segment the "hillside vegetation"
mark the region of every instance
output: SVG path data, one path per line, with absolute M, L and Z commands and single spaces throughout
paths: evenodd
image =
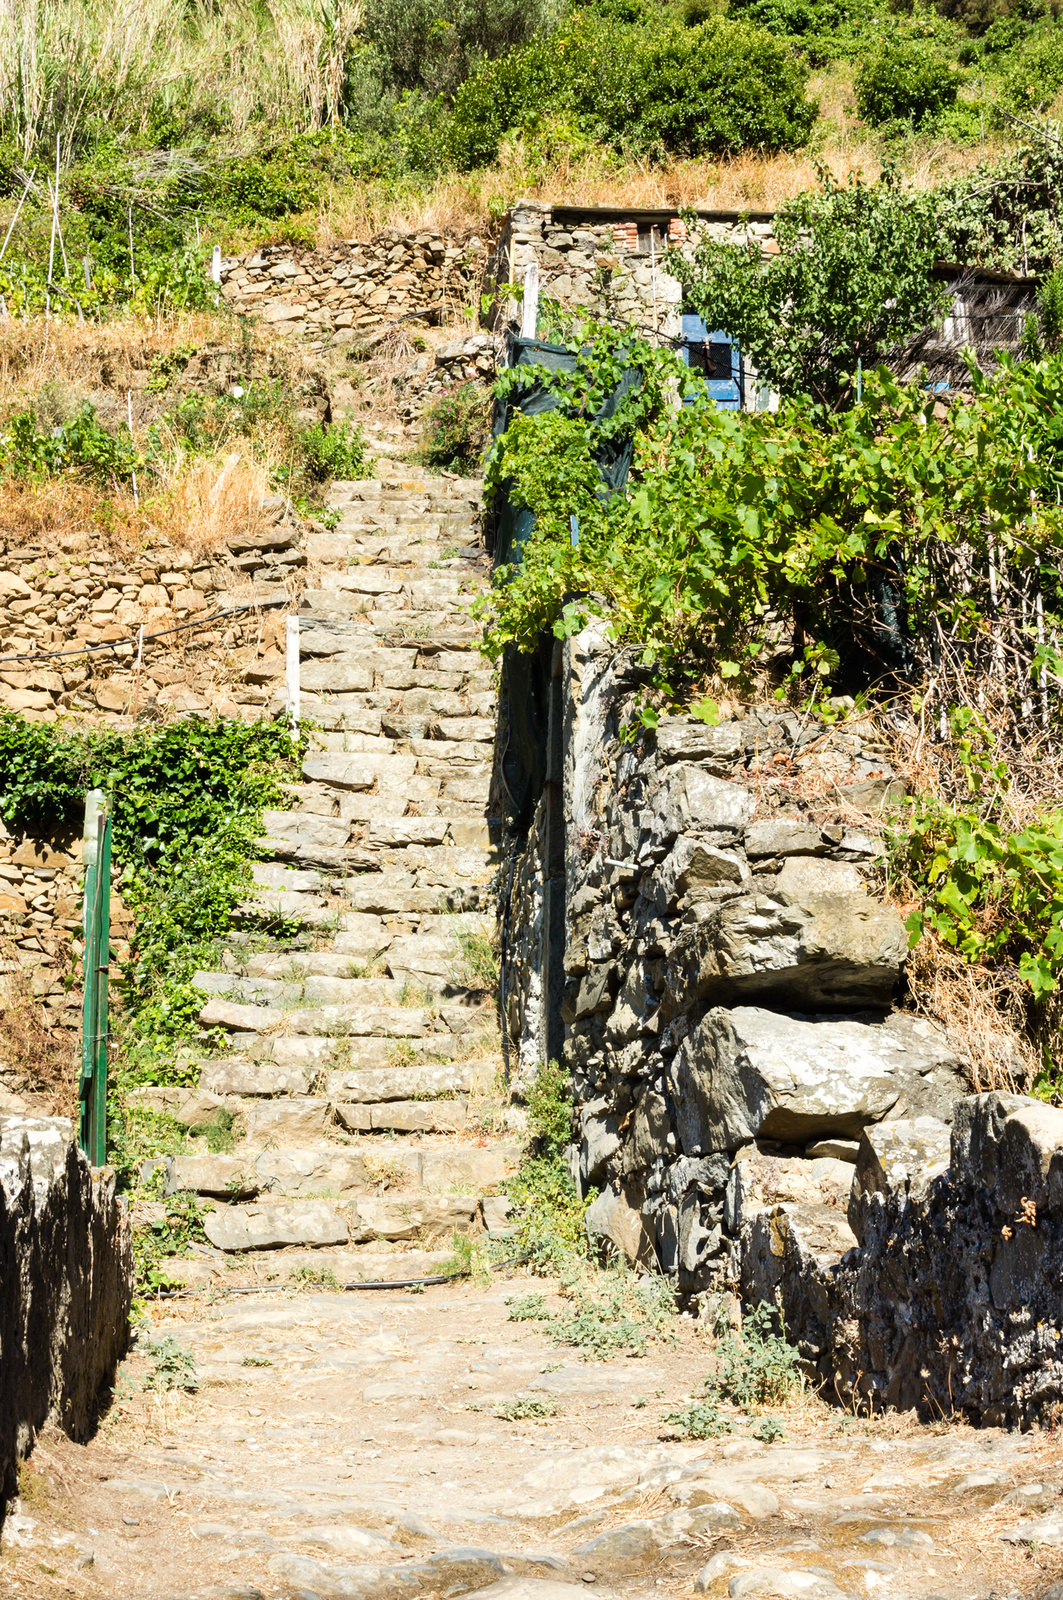
M 7 224 L 19 214 L 0 266 L 0 288 L 10 312 L 98 310 L 130 299 L 145 308 L 202 306 L 208 294 L 201 266 L 210 245 L 364 234 L 384 219 L 482 227 L 520 192 L 551 192 L 629 202 L 772 204 L 810 186 L 820 160 L 833 172 L 895 170 L 916 186 L 967 170 L 1011 144 L 1029 118 L 1050 108 L 1063 83 L 1063 30 L 1048 0 L 941 0 L 938 6 L 899 0 L 535 0 L 411 0 L 216 0 L 173 7 L 160 0 L 19 0 L 0 21 L 0 189 Z M 58 172 L 58 227 L 53 229 L 53 187 Z

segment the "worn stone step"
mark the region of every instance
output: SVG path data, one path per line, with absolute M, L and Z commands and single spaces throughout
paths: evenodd
M 203 1027 L 253 1032 L 260 1035 L 284 1029 L 288 1034 L 335 1037 L 378 1036 L 396 1039 L 423 1037 L 435 1031 L 429 1014 L 423 1008 L 411 1007 L 332 1004 L 286 1011 L 274 1006 L 260 1006 L 213 998 L 201 1010 L 199 1016 Z
M 304 928 L 327 928 L 335 925 L 339 914 L 338 909 L 330 907 L 321 895 L 263 889 L 252 897 L 237 903 L 232 912 L 232 920 L 236 926 L 282 921 L 295 923 Z M 337 863 L 337 870 L 343 869 Z
M 436 1098 L 446 1096 L 465 1096 L 494 1089 L 500 1065 L 497 1057 L 444 1065 L 439 1064 L 356 1070 L 347 1069 L 330 1071 L 325 1074 L 324 1091 L 335 1105 L 371 1105 L 383 1102 Z
M 191 979 L 193 986 L 206 993 L 248 1005 L 303 1009 L 321 1006 L 348 1006 L 398 1008 L 403 1007 L 403 984 L 387 977 L 365 978 L 316 974 L 298 975 L 292 979 L 257 974 L 246 976 L 214 971 L 197 971 Z M 288 957 L 275 957 L 282 964 Z
M 323 1095 L 331 1101 L 355 1104 L 414 1099 L 421 1096 L 462 1095 L 489 1091 L 494 1085 L 502 1064 L 497 1058 L 487 1057 L 470 1061 L 393 1066 L 349 1066 L 331 1071 L 310 1063 L 286 1066 L 269 1059 L 254 1060 L 228 1059 L 205 1064 L 201 1071 L 199 1089 L 221 1101 L 292 1096 L 308 1096 L 312 1085 L 322 1080 Z
M 443 1062 L 475 1054 L 460 1036 L 446 1033 L 429 1033 L 420 1038 L 397 1038 L 387 1035 L 273 1035 L 233 1031 L 231 1048 L 248 1061 L 271 1061 L 282 1067 L 343 1065 L 380 1067 L 402 1061 L 433 1060 Z
M 468 1107 L 463 1099 L 440 1099 L 435 1101 L 425 1100 L 405 1101 L 399 1100 L 382 1103 L 353 1102 L 336 1104 L 334 1109 L 337 1122 L 346 1130 L 353 1133 L 389 1131 L 441 1133 L 464 1132 L 468 1124 Z
M 409 1241 L 423 1244 L 447 1240 L 455 1231 L 469 1232 L 477 1225 L 478 1202 L 474 1197 L 413 1194 L 391 1197 L 386 1195 L 358 1197 L 346 1205 L 328 1200 L 265 1200 L 247 1204 L 235 1203 L 217 1206 L 204 1217 L 204 1231 L 212 1245 L 229 1253 L 294 1245 L 332 1246 L 381 1240 Z
M 343 1196 L 369 1193 L 373 1186 L 360 1154 L 350 1147 L 324 1145 L 306 1149 L 297 1148 L 225 1155 L 182 1155 L 172 1158 L 166 1166 L 165 1191 L 171 1193 L 185 1191 L 234 1202 L 271 1194 L 277 1196 Z
M 365 791 L 397 788 L 415 775 L 418 757 L 413 753 L 373 750 L 326 750 L 306 755 L 302 764 L 302 776 L 306 782 L 320 784 L 330 788 Z M 264 821 L 269 834 L 288 833 L 321 838 L 336 845 L 342 832 L 349 838 L 349 832 L 339 819 L 316 818 L 313 824 L 305 821 L 305 813 L 287 813 L 265 812 Z M 361 735 L 324 735 L 330 741 L 359 742 Z M 289 819 L 279 829 L 274 819 L 282 815 Z

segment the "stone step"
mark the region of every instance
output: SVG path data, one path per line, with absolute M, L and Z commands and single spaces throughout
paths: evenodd
M 288 980 L 264 975 L 240 976 L 222 971 L 198 971 L 191 977 L 193 986 L 205 993 L 247 1005 L 277 1007 L 284 1009 L 326 1006 L 404 1008 L 403 984 L 386 977 L 368 979 L 342 976 L 307 975 Z M 285 957 L 275 958 L 283 963 Z
M 324 1096 L 334 1103 L 365 1104 L 410 1100 L 420 1097 L 461 1096 L 492 1090 L 502 1065 L 495 1056 L 471 1061 L 374 1067 L 348 1067 L 326 1070 L 312 1064 L 283 1066 L 274 1061 L 229 1059 L 205 1064 L 200 1075 L 200 1090 L 223 1101 L 290 1096 L 308 1096 L 312 1085 L 321 1080 Z
M 327 929 L 336 925 L 339 912 L 338 908 L 330 908 L 321 896 L 309 894 L 263 889 L 252 897 L 240 902 L 233 908 L 232 919 L 235 926 L 259 925 L 279 922 L 294 923 L 303 928 Z
M 217 1206 L 205 1216 L 203 1226 L 208 1240 L 226 1253 L 293 1245 L 332 1246 L 389 1240 L 426 1244 L 446 1241 L 456 1232 L 471 1233 L 478 1224 L 479 1202 L 473 1197 L 408 1194 L 392 1198 L 388 1195 L 360 1197 L 345 1205 L 327 1200 L 262 1200 L 249 1204 L 232 1203 Z
M 242 1003 L 213 997 L 201 1009 L 199 1019 L 203 1028 L 219 1028 L 262 1035 L 283 1030 L 289 1034 L 328 1037 L 349 1037 L 372 1036 L 394 1039 L 425 1037 L 436 1031 L 430 1016 L 423 1008 L 361 1004 L 332 1004 L 286 1010 L 277 1007 Z
M 387 1035 L 349 1036 L 317 1035 L 273 1035 L 234 1031 L 230 1041 L 232 1050 L 248 1061 L 271 1061 L 281 1069 L 307 1065 L 319 1067 L 335 1066 L 376 1067 L 419 1060 L 443 1062 L 465 1057 L 474 1053 L 462 1036 L 433 1032 L 420 1038 L 397 1039 Z

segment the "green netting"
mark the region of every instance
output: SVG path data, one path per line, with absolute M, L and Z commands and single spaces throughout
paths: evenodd
M 522 831 L 529 825 L 536 801 L 546 780 L 552 636 L 544 634 L 534 655 L 507 650 L 503 663 L 502 694 L 508 706 L 508 735 L 500 762 L 513 822 Z M 532 511 L 513 505 L 508 484 L 504 483 L 493 508 L 495 566 L 517 564 L 536 523 Z M 574 371 L 577 356 L 566 348 L 542 341 L 510 336 L 507 341 L 508 366 L 542 366 L 551 371 Z M 514 409 L 532 415 L 556 409 L 558 398 L 533 379 L 506 402 L 497 404 L 492 430 L 495 438 L 505 430 Z M 630 437 L 605 442 L 596 459 L 603 479 L 602 494 L 605 499 L 625 485 L 630 468 L 633 444 Z M 604 421 L 614 414 L 624 395 L 642 380 L 636 369 L 628 369 L 595 417 Z

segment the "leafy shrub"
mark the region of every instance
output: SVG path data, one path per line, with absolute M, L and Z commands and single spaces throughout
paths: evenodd
M 932 197 L 901 192 L 885 180 L 874 183 L 826 184 L 822 192 L 801 195 L 781 209 L 774 229 L 780 252 L 763 262 L 758 251 L 706 238 L 698 246 L 692 261 L 675 252 L 668 254 L 669 267 L 682 282 L 688 303 L 714 327 L 725 326 L 754 363 L 761 377 L 785 397 L 803 396 L 834 409 L 853 403 L 857 362 L 872 368 L 889 349 L 939 318 L 947 301 L 932 274 L 942 237 Z
M 711 1399 L 689 1401 L 677 1410 L 663 1415 L 662 1420 L 676 1428 L 682 1437 L 700 1440 L 721 1437 L 735 1430 L 733 1423 L 721 1413 L 717 1404 Z
M 646 1355 L 650 1336 L 667 1337 L 669 1320 L 676 1309 L 671 1288 L 663 1278 L 637 1277 L 626 1264 L 619 1263 L 602 1272 L 590 1273 L 582 1263 L 574 1263 L 561 1279 L 560 1292 L 573 1303 L 570 1312 L 561 1312 L 547 1321 L 546 1330 L 555 1344 L 573 1345 L 585 1359 L 604 1360 L 625 1352 L 637 1357 Z
M 484 59 L 493 59 L 530 40 L 538 31 L 548 31 L 555 9 L 550 0 L 446 0 L 368 0 L 365 31 L 383 63 L 385 84 L 404 91 L 424 90 L 431 94 L 451 94 Z
M 369 477 L 374 462 L 367 455 L 364 433 L 358 425 L 343 421 L 332 423 L 327 429 L 320 425 L 299 433 L 296 442 L 302 458 L 302 476 L 311 483 L 323 483 L 331 479 L 354 480 Z
M 93 407 L 86 402 L 71 419 L 57 427 L 40 429 L 33 410 L 21 413 L 10 419 L 0 437 L 0 463 L 10 476 L 20 478 L 38 478 L 68 473 L 105 486 L 128 482 L 141 464 L 139 456 L 128 432 L 111 433 L 100 424 Z
M 796 1349 L 787 1343 L 780 1313 L 771 1304 L 763 1303 L 743 1319 L 740 1334 L 727 1327 L 715 1346 L 719 1372 L 706 1385 L 722 1398 L 731 1400 L 743 1410 L 750 1411 L 761 1405 L 782 1403 L 801 1383 L 800 1358 Z M 777 1320 L 782 1328 L 781 1334 L 774 1331 Z
M 421 459 L 427 466 L 467 474 L 478 470 L 487 441 L 489 410 L 489 403 L 482 387 L 474 381 L 468 381 L 454 386 L 437 400 L 426 406 L 422 415 Z
M 516 1208 L 519 1248 L 545 1267 L 555 1265 L 584 1246 L 583 1220 L 593 1193 L 581 1201 L 565 1155 L 571 1138 L 571 1082 L 566 1072 L 554 1061 L 541 1068 L 526 1097 L 531 1137 L 517 1172 L 503 1186 Z
M 1038 30 L 1029 36 L 1008 60 L 1003 74 L 1002 97 L 1004 104 L 1021 115 L 1044 112 L 1050 107 L 1063 87 L 1063 28 L 1051 27 Z
M 166 1336 L 160 1340 L 147 1342 L 146 1352 L 152 1359 L 152 1367 L 144 1382 L 145 1389 L 163 1391 L 182 1390 L 191 1391 L 198 1388 L 197 1362 L 193 1353 L 180 1347 L 172 1336 Z
M 510 1400 L 499 1402 L 494 1408 L 495 1415 L 503 1419 L 512 1421 L 529 1420 L 541 1420 L 555 1416 L 559 1410 L 557 1399 L 547 1396 L 523 1395 Z
M 0 814 L 10 828 L 32 831 L 80 818 L 87 789 L 100 786 L 111 799 L 114 862 L 120 871 L 122 894 L 136 921 L 130 956 L 122 971 L 122 987 L 134 1028 L 148 1038 L 176 1038 L 194 1032 L 203 997 L 187 982 L 196 968 L 208 963 L 214 939 L 228 931 L 233 907 L 244 894 L 263 807 L 281 801 L 281 783 L 299 754 L 283 725 L 194 718 L 130 733 L 58 728 L 2 712 L 0 716 Z
M 546 1320 L 550 1315 L 543 1294 L 534 1293 L 524 1296 L 517 1297 L 509 1302 L 508 1319 L 514 1321 L 537 1320 Z
M 858 114 L 869 126 L 885 128 L 892 124 L 905 124 L 917 130 L 932 127 L 957 99 L 958 75 L 936 52 L 919 42 L 906 40 L 887 45 L 879 52 L 863 61 L 856 76 L 855 89 Z
M 817 107 L 803 97 L 806 73 L 786 47 L 761 30 L 717 17 L 694 26 L 626 25 L 611 18 L 575 13 L 549 41 L 537 40 L 482 68 L 455 95 L 451 136 L 451 156 L 464 169 L 486 166 L 495 159 L 502 136 L 511 131 L 531 132 L 546 114 L 569 111 L 577 129 L 624 151 L 681 154 L 723 154 L 752 147 L 768 150 L 797 148 L 808 139 Z

